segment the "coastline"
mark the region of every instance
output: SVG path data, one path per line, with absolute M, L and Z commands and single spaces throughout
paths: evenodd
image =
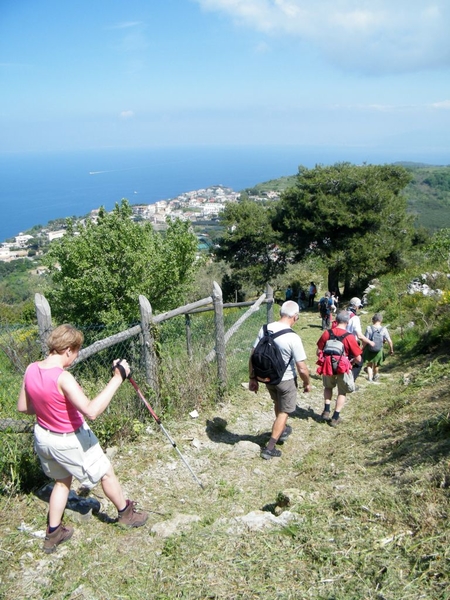
M 364 162 L 378 164 L 411 160 L 435 165 L 448 163 L 448 156 L 424 152 L 385 150 L 381 148 L 283 146 L 248 146 L 240 147 L 171 147 L 143 149 L 106 149 L 81 152 L 0 154 L 0 176 L 2 183 L 0 191 L 0 208 L 3 218 L 0 222 L 0 243 L 38 225 L 73 216 L 80 217 L 101 206 L 110 211 L 124 197 L 131 203 L 153 204 L 161 200 L 174 198 L 182 193 L 214 185 L 224 185 L 238 192 L 264 182 L 296 174 L 300 165 L 311 168 L 319 164 L 323 165 L 346 161 L 358 164 Z

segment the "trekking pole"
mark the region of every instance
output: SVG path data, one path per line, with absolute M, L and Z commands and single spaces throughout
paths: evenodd
M 183 462 L 190 472 L 196 482 L 203 489 L 205 489 L 203 485 L 192 470 L 190 466 L 178 448 L 176 444 L 162 424 L 160 419 L 157 415 L 153 410 L 151 406 L 142 393 L 137 384 L 131 376 L 129 376 L 128 379 L 135 389 L 140 398 L 148 409 L 151 415 L 164 433 L 173 447 L 177 452 Z

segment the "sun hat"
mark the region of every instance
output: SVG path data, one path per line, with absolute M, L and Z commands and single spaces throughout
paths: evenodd
M 357 308 L 361 307 L 362 305 L 362 304 L 361 300 L 357 297 L 353 297 L 350 301 L 350 306 L 354 306 Z

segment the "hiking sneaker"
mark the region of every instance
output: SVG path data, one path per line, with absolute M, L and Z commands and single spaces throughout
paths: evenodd
M 323 411 L 322 415 L 321 413 L 321 418 L 326 421 L 330 421 L 331 417 L 331 415 L 330 411 Z
M 58 545 L 68 540 L 72 537 L 74 530 L 72 527 L 67 527 L 61 524 L 60 524 L 58 528 L 50 534 L 47 526 L 45 539 L 43 547 L 44 552 L 48 554 L 53 553 L 56 549 Z
M 284 443 L 292 433 L 292 427 L 288 425 L 287 425 L 284 430 L 280 436 L 278 440 L 278 442 Z
M 337 427 L 342 421 L 340 417 L 337 419 L 331 419 L 330 425 L 332 426 L 330 427 Z
M 148 518 L 148 513 L 144 512 L 138 512 L 135 508 L 137 502 L 127 500 L 127 506 L 123 511 L 118 513 L 118 523 L 121 525 L 131 527 L 139 527 L 143 526 L 146 522 Z
M 375 382 L 379 380 L 379 375 L 377 374 L 373 376 L 373 381 Z
M 275 448 L 273 450 L 269 450 L 267 447 L 262 450 L 260 454 L 261 458 L 266 459 L 264 460 L 269 460 L 275 457 L 281 457 L 282 453 L 281 451 Z

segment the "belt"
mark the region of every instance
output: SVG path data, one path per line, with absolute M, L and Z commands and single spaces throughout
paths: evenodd
M 71 432 L 56 432 L 49 429 L 40 425 L 38 426 L 42 428 L 42 429 L 54 435 L 63 436 L 75 435 L 76 434 L 82 429 L 82 426 L 81 426 L 77 429 Z

